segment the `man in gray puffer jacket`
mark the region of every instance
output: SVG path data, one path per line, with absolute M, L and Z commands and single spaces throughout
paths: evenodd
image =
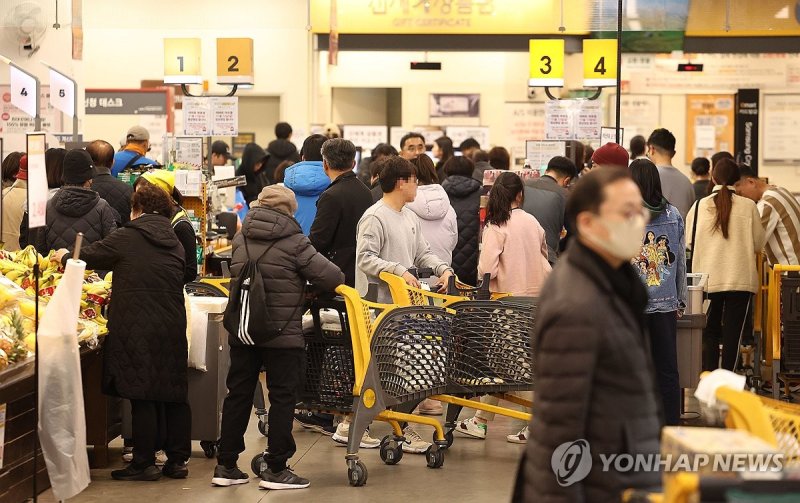
M 246 344 L 234 334 L 229 336 L 231 365 L 227 377 L 228 394 L 224 403 L 218 461 L 211 483 L 220 487 L 247 483 L 249 477 L 237 468 L 238 455 L 245 450 L 244 435 L 249 421 L 253 395 L 262 366 L 266 368 L 270 403 L 268 449 L 265 458 L 267 469 L 262 471 L 260 487 L 267 489 L 294 489 L 308 487 L 309 481 L 294 474 L 287 466 L 287 461 L 297 451 L 291 432 L 297 393 L 302 382 L 305 363 L 305 346 L 301 322 L 307 281 L 323 291 L 332 291 L 346 279 L 338 267 L 315 250 L 293 216 L 297 209 L 297 202 L 292 191 L 284 186 L 272 185 L 263 189 L 247 214 L 240 232 L 234 237 L 231 272 L 234 279 L 240 274 L 248 259 L 247 244 L 251 261 L 256 261 L 265 289 L 267 308 L 270 318 L 281 333 L 272 339 Z

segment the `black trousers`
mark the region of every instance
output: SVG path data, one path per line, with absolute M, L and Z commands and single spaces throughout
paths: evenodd
M 239 454 L 245 450 L 244 437 L 250 418 L 254 392 L 262 366 L 266 369 L 267 383 L 270 406 L 268 418 L 268 446 L 265 458 L 270 471 L 279 472 L 286 468 L 288 459 L 292 457 L 297 450 L 292 434 L 293 415 L 304 371 L 305 361 L 305 351 L 301 349 L 266 349 L 250 347 L 232 346 L 230 350 L 231 364 L 227 378 L 228 395 L 224 401 L 219 449 L 218 462 L 227 467 L 236 466 Z
M 713 370 L 719 367 L 719 344 L 722 343 L 722 368 L 733 371 L 735 366 L 741 337 L 746 337 L 745 329 L 747 324 L 746 320 L 753 294 L 749 292 L 737 291 L 709 293 L 710 306 L 706 328 L 703 333 L 703 370 Z
M 661 395 L 666 423 L 668 425 L 680 425 L 680 390 L 677 356 L 677 313 L 673 311 L 664 313 L 646 313 L 646 319 L 650 340 L 651 350 L 656 374 L 657 382 Z
M 174 403 L 143 400 L 130 400 L 132 408 L 133 460 L 134 466 L 142 468 L 155 464 L 155 452 L 163 447 L 167 455 L 169 462 L 182 463 L 188 460 L 191 454 L 191 410 L 188 403 Z

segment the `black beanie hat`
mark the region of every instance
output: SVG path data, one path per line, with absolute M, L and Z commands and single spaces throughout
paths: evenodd
M 64 158 L 63 165 L 63 176 L 65 185 L 81 185 L 93 178 L 93 166 L 92 159 L 89 153 L 82 149 L 74 149 L 67 152 Z

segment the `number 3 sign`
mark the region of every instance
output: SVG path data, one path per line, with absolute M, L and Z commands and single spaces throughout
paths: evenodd
M 564 87 L 564 40 L 554 39 L 531 39 L 529 43 L 530 66 L 529 87 Z

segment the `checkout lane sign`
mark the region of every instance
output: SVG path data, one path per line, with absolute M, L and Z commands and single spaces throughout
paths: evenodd
M 45 153 L 46 147 L 45 133 L 31 133 L 27 135 L 28 177 L 28 196 L 29 228 L 31 229 L 46 226 L 46 208 L 49 192 L 46 175 Z
M 529 54 L 530 64 L 529 81 L 528 83 L 529 87 L 564 87 L 564 65 L 565 43 L 563 39 L 531 39 L 529 42 Z

